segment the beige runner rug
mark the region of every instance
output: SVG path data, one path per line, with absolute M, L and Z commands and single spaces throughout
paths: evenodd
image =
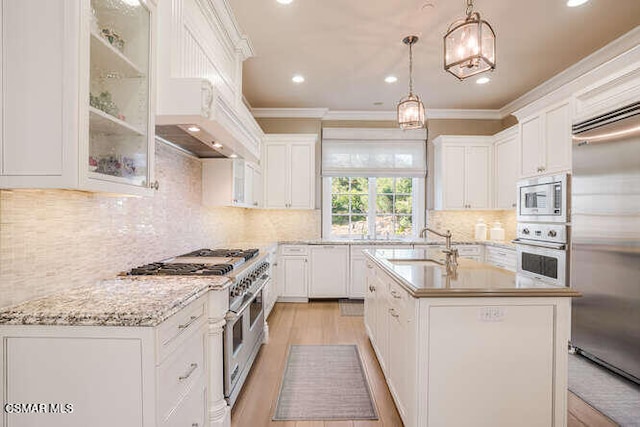
M 291 345 L 273 420 L 339 420 L 378 419 L 377 414 L 358 350 L 357 345 Z

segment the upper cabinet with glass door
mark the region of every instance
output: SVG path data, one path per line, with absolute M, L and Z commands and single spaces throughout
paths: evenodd
M 0 187 L 5 188 L 65 188 L 139 195 L 149 195 L 158 182 L 153 182 L 154 129 L 153 122 L 153 53 L 155 0 L 2 0 L 2 74 L 5 80 L 2 97 L 4 116 L 2 124 Z

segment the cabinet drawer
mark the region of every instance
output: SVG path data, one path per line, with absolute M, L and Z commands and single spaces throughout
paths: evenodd
M 460 245 L 456 246 L 453 246 L 458 249 L 458 252 L 460 256 L 480 256 L 482 252 L 482 248 L 481 246 L 473 245 Z
M 189 337 L 181 346 L 171 353 L 163 363 L 157 368 L 158 372 L 158 409 L 163 419 L 168 418 L 180 401 L 200 378 L 204 376 L 205 349 L 204 340 L 204 326 L 201 325 L 200 329 Z
M 198 380 L 194 386 L 167 418 L 162 417 L 162 427 L 175 427 L 179 426 L 192 427 L 204 427 L 205 423 L 206 415 L 205 411 L 206 407 L 206 389 L 204 376 Z
M 174 315 L 157 327 L 157 335 L 159 362 L 163 360 L 179 343 L 183 337 L 186 338 L 203 323 L 206 317 L 206 313 L 205 308 L 206 298 L 204 297 L 197 300 L 184 309 Z
M 307 255 L 308 253 L 308 246 L 304 245 L 285 245 L 281 247 L 281 254 L 284 255 Z
M 402 310 L 408 303 L 411 297 L 409 294 L 402 286 L 387 278 L 388 286 L 388 299 L 391 307 L 396 307 Z

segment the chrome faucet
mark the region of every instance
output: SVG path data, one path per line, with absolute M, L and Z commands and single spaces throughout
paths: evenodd
M 446 247 L 442 251 L 446 256 L 445 264 L 448 271 L 456 268 L 458 264 L 458 249 L 452 247 L 451 243 L 452 235 L 449 229 L 444 233 L 435 230 L 428 227 L 425 227 L 420 231 L 419 236 L 422 238 L 426 237 L 427 232 L 430 232 L 446 239 Z

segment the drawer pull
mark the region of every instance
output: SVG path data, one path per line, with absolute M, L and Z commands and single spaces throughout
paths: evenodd
M 399 317 L 399 313 L 398 315 L 393 308 L 390 308 L 389 311 L 390 315 L 395 318 L 398 318 Z
M 192 423 L 192 427 L 199 427 L 199 423 Z
M 178 328 L 181 329 L 185 329 L 189 327 L 193 322 L 199 318 L 199 316 L 191 316 L 188 322 L 187 323 L 178 325 Z
M 197 363 L 192 363 L 191 365 L 190 363 L 190 368 L 188 372 L 178 378 L 180 381 L 188 379 L 196 369 L 197 369 L 198 365 Z
M 390 291 L 390 292 L 393 297 L 397 299 L 400 299 L 401 297 L 402 296 L 398 294 L 398 293 L 393 290 Z

